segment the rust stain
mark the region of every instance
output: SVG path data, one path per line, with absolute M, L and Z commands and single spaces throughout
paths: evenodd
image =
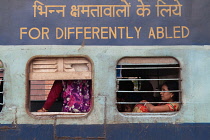
M 85 44 L 85 40 L 83 40 L 83 41 L 80 48 L 77 50 L 79 50 L 83 48 L 84 48 Z
M 4 126 L 0 127 L 0 129 L 9 129 L 11 128 L 7 126 Z
M 7 126 L 1 126 L 0 129 L 1 130 L 13 129 L 17 129 L 16 128 L 15 126 L 11 127 Z

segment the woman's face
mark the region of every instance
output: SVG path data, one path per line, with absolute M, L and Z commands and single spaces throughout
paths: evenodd
M 161 92 L 160 95 L 161 95 L 161 99 L 166 102 L 172 102 L 173 101 L 172 96 L 173 98 L 174 94 L 170 92 Z M 162 86 L 162 91 L 169 91 L 167 86 L 165 85 Z

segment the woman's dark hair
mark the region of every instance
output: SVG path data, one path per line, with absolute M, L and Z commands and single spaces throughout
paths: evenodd
M 119 81 L 119 89 L 117 90 L 121 91 L 133 91 L 134 89 L 134 85 L 132 81 Z M 120 98 L 126 99 L 126 101 L 129 97 L 130 99 L 131 94 L 129 92 L 127 93 L 119 93 L 121 92 L 117 93 L 117 97 Z
M 179 90 L 179 85 L 177 81 L 167 81 L 163 84 L 162 84 L 161 88 L 163 85 L 166 85 L 168 89 L 168 90 L 172 91 L 170 90 Z M 175 101 L 179 101 L 179 93 L 177 92 L 173 92 L 174 96 L 171 98 Z
M 134 89 L 134 85 L 132 81 L 119 81 L 119 90 L 124 91 L 133 91 Z
M 154 90 L 152 84 L 148 81 L 142 81 L 141 84 L 140 91 L 153 91 Z M 147 100 L 149 102 L 154 102 L 155 100 L 154 95 L 153 97 L 153 92 L 145 92 L 144 94 L 144 92 L 140 94 L 138 93 L 140 96 L 141 94 L 142 100 Z

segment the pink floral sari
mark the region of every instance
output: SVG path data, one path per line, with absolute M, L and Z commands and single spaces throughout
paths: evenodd
M 63 95 L 62 94 L 64 100 L 63 102 L 63 106 L 62 111 L 64 112 L 81 113 L 85 113 L 90 111 L 91 103 L 91 81 L 89 80 L 72 80 L 67 81 L 63 81 L 64 90 Z

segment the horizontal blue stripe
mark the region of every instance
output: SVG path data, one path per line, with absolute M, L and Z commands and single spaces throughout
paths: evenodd
M 200 140 L 209 138 L 210 134 L 210 124 L 157 124 L 153 123 L 155 124 L 125 124 L 111 125 L 107 125 L 106 138 L 109 139 L 114 139 L 133 140 L 139 139 L 146 140 L 196 140 L 200 139 Z
M 196 123 L 174 124 L 153 123 L 149 124 L 119 124 L 97 125 L 58 125 L 54 127 L 53 125 L 32 125 L 28 124 L 14 125 L 10 125 L 0 124 L 0 140 L 15 140 L 19 139 L 24 140 L 44 140 L 63 139 L 61 138 L 70 139 L 77 139 L 75 138 L 84 139 L 93 139 L 122 140 L 134 140 L 138 139 L 149 140 L 157 139 L 157 140 L 161 139 L 180 140 L 186 140 L 191 139 L 189 140 L 208 139 L 210 136 L 210 123 Z
M 91 137 L 104 137 L 104 125 L 81 125 L 83 126 L 79 125 L 58 125 L 54 128 L 56 128 L 56 136 L 61 137 L 86 137 L 84 138 Z
M 30 124 L 24 125 L 8 125 L 0 124 L 0 140 L 53 140 L 53 133 L 54 129 L 53 125 L 28 125 Z

